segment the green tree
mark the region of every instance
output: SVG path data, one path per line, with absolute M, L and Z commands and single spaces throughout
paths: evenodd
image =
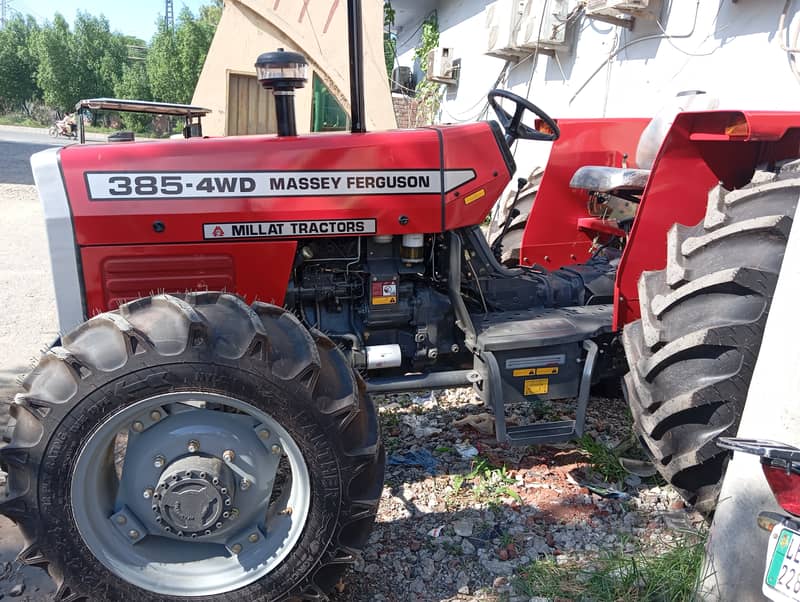
M 175 33 L 168 29 L 162 22 L 150 45 L 147 57 L 147 67 L 153 98 L 159 101 L 185 103 L 190 102 L 216 28 L 216 17 L 212 6 L 204 13 L 201 8 L 201 17 L 195 17 L 189 9 L 185 8 L 180 13 Z
M 78 11 L 71 40 L 76 82 L 75 88 L 80 98 L 91 97 L 112 96 L 116 85 L 122 77 L 124 65 L 127 58 L 127 50 L 124 36 L 111 32 L 107 19 L 103 16 L 96 17 L 82 11 Z
M 75 59 L 69 26 L 64 18 L 60 13 L 56 13 L 52 23 L 46 23 L 33 37 L 33 42 L 34 53 L 38 66 L 36 74 L 36 82 L 41 90 L 45 104 L 61 112 L 69 110 L 77 100 L 77 89 L 74 72 Z
M 124 66 L 122 76 L 115 86 L 114 92 L 117 97 L 121 98 L 141 100 L 151 100 L 152 98 L 147 70 L 143 61 L 132 61 Z M 152 115 L 132 113 L 122 113 L 120 117 L 127 128 L 140 132 L 146 131 L 152 123 Z
M 0 30 L 0 109 L 7 111 L 22 109 L 30 116 L 30 102 L 42 94 L 36 82 L 36 59 L 32 51 L 33 39 L 38 31 L 38 27 L 34 19 L 29 16 L 16 15 L 7 21 L 5 27 Z

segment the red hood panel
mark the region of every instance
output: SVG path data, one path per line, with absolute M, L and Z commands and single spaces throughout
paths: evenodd
M 252 240 L 311 236 L 434 232 L 481 222 L 511 177 L 489 123 L 456 126 L 359 134 L 322 134 L 293 137 L 255 136 L 73 146 L 62 149 L 60 159 L 74 220 L 78 245 L 173 243 L 239 238 Z

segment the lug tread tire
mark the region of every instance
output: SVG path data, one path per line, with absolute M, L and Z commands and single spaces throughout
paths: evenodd
M 516 190 L 507 191 L 506 196 L 502 201 L 498 211 L 490 223 L 487 235 L 487 240 L 491 246 L 500 238 L 502 249 L 500 262 L 509 267 L 518 267 L 520 260 L 520 250 L 524 231 L 538 191 L 544 172 L 541 168 L 537 168 L 530 175 L 527 182 L 515 203 Z M 519 209 L 519 215 L 513 219 L 506 233 L 502 234 L 503 225 L 513 208 Z
M 714 444 L 718 436 L 735 434 L 746 398 L 800 192 L 800 179 L 795 169 L 785 167 L 779 175 L 757 171 L 750 185 L 730 192 L 719 184 L 709 192 L 705 219 L 693 227 L 675 224 L 667 234 L 667 262 L 666 269 L 642 273 L 639 284 L 641 319 L 626 326 L 622 338 L 630 370 L 625 379 L 625 392 L 634 418 L 634 428 L 662 475 L 696 508 L 707 513 L 714 509 L 728 455 Z
M 8 473 L 7 489 L 0 511 L 18 524 L 26 542 L 19 561 L 47 569 L 57 584 L 56 600 L 191 600 L 196 602 L 301 599 L 324 600 L 346 567 L 353 563 L 359 549 L 365 545 L 374 522 L 383 482 L 384 456 L 376 414 L 360 377 L 354 373 L 341 351 L 323 333 L 307 330 L 290 312 L 261 302 L 249 306 L 233 294 L 202 292 L 183 295 L 158 295 L 126 303 L 117 311 L 96 316 L 63 337 L 61 346 L 49 349 L 23 383 L 24 392 L 17 395 L 10 411 L 17 422 L 10 444 L 0 450 L 0 463 Z M 243 588 L 220 595 L 186 598 L 157 595 L 124 582 L 102 566 L 84 545 L 72 520 L 55 521 L 59 506 L 68 505 L 69 467 L 54 464 L 54 458 L 73 457 L 80 443 L 69 429 L 86 420 L 98 421 L 141 394 L 191 389 L 193 385 L 225 392 L 225 386 L 262 392 L 278 412 L 292 411 L 313 416 L 293 432 L 318 448 L 318 456 L 307 460 L 313 487 L 325 488 L 315 481 L 314 465 L 334 466 L 340 485 L 319 504 L 333 513 L 319 515 L 311 526 L 314 503 L 297 549 L 267 576 Z M 232 384 L 237 373 L 251 379 L 252 385 Z M 283 401 L 268 396 L 283 393 Z

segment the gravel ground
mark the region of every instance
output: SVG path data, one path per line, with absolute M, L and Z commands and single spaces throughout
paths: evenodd
M 43 216 L 34 186 L 0 183 L 0 203 L 4 235 L 0 239 L 0 305 L 2 312 L 0 319 L 0 403 L 8 402 L 19 389 L 17 379 L 29 370 L 31 362 L 38 358 L 39 351 L 57 336 L 57 322 Z M 0 598 L 13 597 L 20 600 L 49 600 L 55 588 L 46 573 L 37 568 L 23 566 L 14 561 L 24 542 L 15 525 L 5 517 L 0 517 Z M 6 412 L 0 413 L 0 429 L 4 429 Z
M 698 524 L 699 518 L 685 508 L 671 488 L 638 482 L 635 476 L 613 486 L 623 491 L 624 500 L 609 499 L 592 493 L 583 484 L 602 479 L 590 471 L 588 455 L 573 444 L 516 448 L 496 445 L 492 436 L 474 428 L 492 429 L 491 420 L 470 389 L 457 389 L 433 393 L 376 397 L 381 417 L 389 464 L 376 527 L 362 556 L 343 579 L 334 598 L 337 602 L 524 600 L 544 601 L 518 592 L 517 576 L 526 566 L 541 559 L 552 559 L 559 563 L 586 562 L 609 549 L 657 554 L 684 530 Z M 9 400 L 17 389 L 16 378 L 28 369 L 30 359 L 56 336 L 56 319 L 42 215 L 33 186 L 0 184 L 5 235 L 0 241 L 0 303 L 5 315 L 0 319 L 0 400 Z M 49 600 L 54 587 L 42 570 L 19 566 L 13 559 L 23 543 L 13 524 L 0 517 L 0 596 L 29 600 Z M 612 446 L 626 441 L 631 434 L 625 404 L 621 399 L 593 398 L 589 406 L 587 429 L 591 436 Z M 514 407 L 510 419 L 522 424 L 536 418 L 533 407 Z M 571 412 L 571 404 L 555 404 L 546 411 L 552 420 Z M 465 450 L 479 453 L 478 458 L 461 457 Z M 414 462 L 436 463 L 427 470 Z
M 547 599 L 520 594 L 517 576 L 529 563 L 549 558 L 560 564 L 577 562 L 583 564 L 599 554 L 613 550 L 654 555 L 666 549 L 687 530 L 694 530 L 703 519 L 686 508 L 672 488 L 645 483 L 631 475 L 623 483 L 604 485 L 621 488 L 623 500 L 608 499 L 591 493 L 583 484 L 603 479 L 589 469 L 588 454 L 573 444 L 509 448 L 465 424 L 453 424 L 465 418 L 480 416 L 485 410 L 470 389 L 455 389 L 422 396 L 402 395 L 377 398 L 389 458 L 415 453 L 424 460 L 429 454 L 438 462 L 432 475 L 420 466 L 389 465 L 376 526 L 362 557 L 340 585 L 341 593 L 334 598 L 340 601 L 458 601 L 499 600 L 542 602 Z M 592 398 L 587 417 L 587 434 L 611 447 L 623 443 L 631 436 L 626 405 L 622 399 Z M 463 459 L 456 446 L 467 444 L 479 450 L 479 458 Z M 511 417 L 518 421 L 534 418 L 529 408 L 517 408 Z M 550 413 L 570 412 L 571 404 L 553 404 Z M 507 470 L 474 470 L 482 461 Z

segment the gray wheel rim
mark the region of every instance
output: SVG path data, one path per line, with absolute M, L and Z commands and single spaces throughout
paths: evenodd
M 298 444 L 272 416 L 239 399 L 208 392 L 182 392 L 154 396 L 121 409 L 95 428 L 80 450 L 72 475 L 70 500 L 75 521 L 83 541 L 98 561 L 114 574 L 132 585 L 157 594 L 194 597 L 220 594 L 245 587 L 275 570 L 289 555 L 301 536 L 309 514 L 311 487 L 308 469 Z M 217 507 L 231 515 L 198 533 L 178 532 L 182 526 L 200 524 L 200 518 L 215 512 Z M 212 473 L 202 468 L 210 462 L 219 467 L 224 448 L 236 449 L 234 460 L 225 461 L 214 487 L 211 483 Z M 276 479 L 280 480 L 279 463 L 289 475 L 270 504 Z M 177 498 L 188 508 L 191 501 L 201 499 L 194 512 L 181 507 L 181 502 L 169 504 Z M 198 443 L 199 451 L 175 451 L 188 443 Z M 167 476 L 171 470 L 182 480 L 183 491 Z M 124 458 L 120 463 L 120 432 L 126 440 Z M 226 483 L 233 483 L 226 496 L 219 493 Z M 187 462 L 198 470 L 182 472 Z M 159 475 L 163 482 L 157 487 L 154 475 Z M 156 468 L 158 458 L 163 458 L 163 467 Z M 253 483 L 246 490 L 242 482 Z M 220 506 L 226 498 L 230 506 Z

